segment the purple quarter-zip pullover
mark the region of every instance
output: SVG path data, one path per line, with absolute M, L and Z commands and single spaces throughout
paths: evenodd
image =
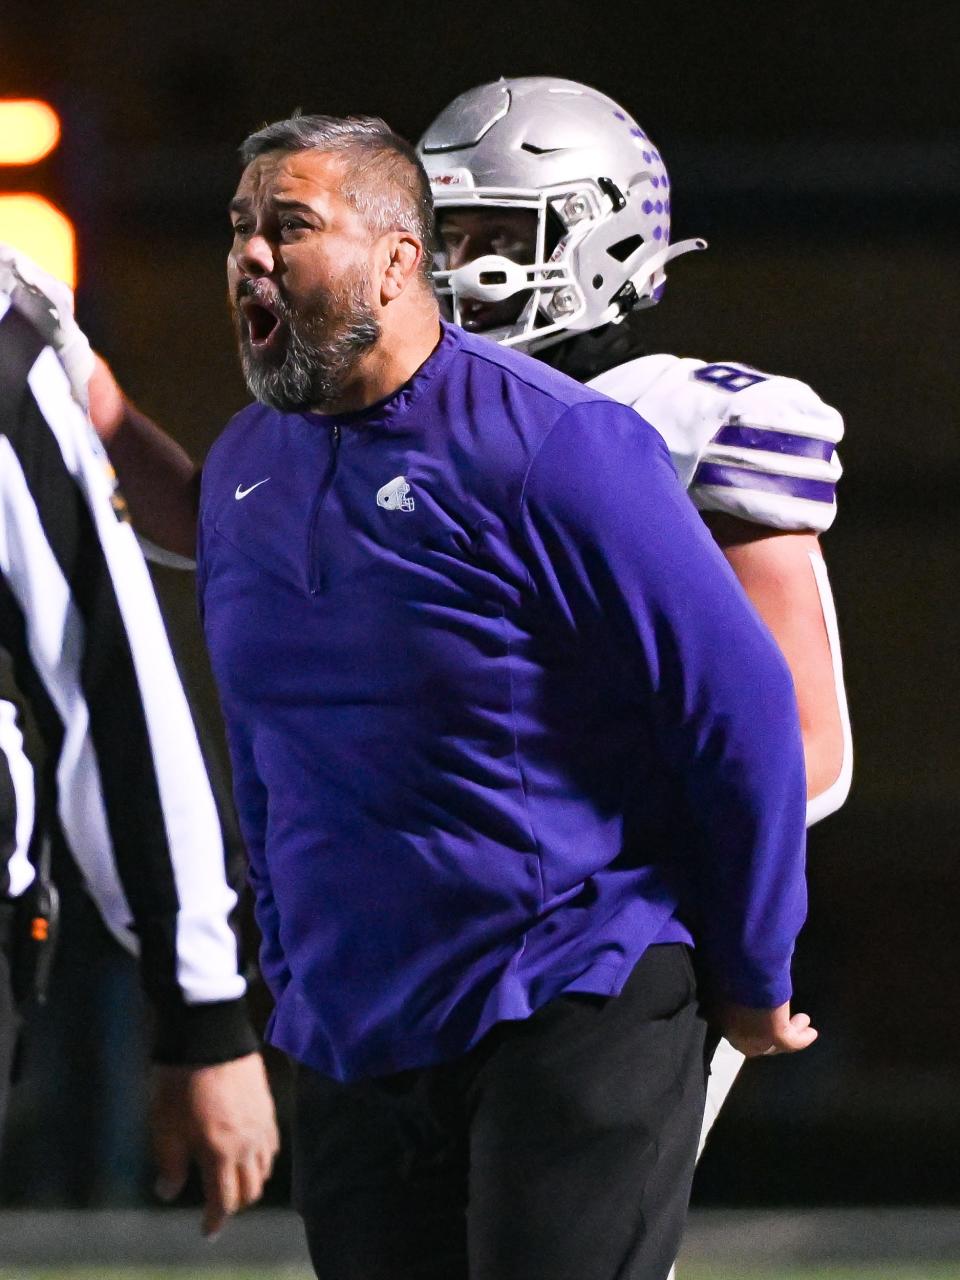
M 648 944 L 692 940 L 720 994 L 738 1003 L 771 1007 L 790 997 L 789 960 L 804 914 L 804 767 L 792 682 L 783 661 L 685 495 L 659 435 L 633 412 L 529 359 L 445 325 L 440 344 L 412 380 L 386 401 L 354 415 L 285 414 L 254 404 L 232 419 L 203 471 L 199 580 L 205 627 L 226 721 L 263 945 L 261 966 L 277 1003 L 268 1034 L 275 1045 L 320 1072 L 347 1080 L 442 1061 L 462 1054 L 499 1020 L 521 1019 L 562 991 L 617 993 Z

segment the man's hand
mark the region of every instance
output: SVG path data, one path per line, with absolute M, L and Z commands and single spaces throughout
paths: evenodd
M 738 1050 L 748 1057 L 764 1056 L 796 1052 L 806 1048 L 816 1040 L 818 1033 L 812 1026 L 810 1016 L 804 1013 L 790 1014 L 790 1003 L 771 1009 L 761 1009 L 732 1004 L 723 1004 L 718 1011 L 718 1021 L 725 1038 Z
M 273 1104 L 262 1059 L 257 1053 L 221 1064 L 199 1067 L 155 1066 L 150 1120 L 158 1173 L 156 1192 L 162 1199 L 171 1200 L 182 1191 L 192 1157 L 201 1170 L 205 1199 L 202 1229 L 205 1236 L 216 1237 L 228 1217 L 258 1200 L 270 1173 L 279 1144 Z

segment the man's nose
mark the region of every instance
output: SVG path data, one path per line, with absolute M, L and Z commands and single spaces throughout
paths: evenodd
M 253 234 L 245 240 L 235 256 L 238 268 L 245 275 L 251 278 L 258 278 L 269 275 L 273 272 L 275 265 L 275 257 L 271 244 L 263 234 Z

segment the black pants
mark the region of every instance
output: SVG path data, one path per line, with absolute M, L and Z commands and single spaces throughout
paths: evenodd
M 674 944 L 649 948 L 618 998 L 576 995 L 558 997 L 526 1021 L 500 1024 L 474 1050 L 454 1063 L 344 1085 L 299 1067 L 294 1135 L 294 1192 L 319 1280 L 664 1280 L 677 1253 L 686 1212 L 705 1097 L 705 1025 L 697 1007 L 688 949 Z
M 13 992 L 10 963 L 15 915 L 15 903 L 0 899 L 0 1145 L 2 1142 L 11 1076 L 20 1023 Z

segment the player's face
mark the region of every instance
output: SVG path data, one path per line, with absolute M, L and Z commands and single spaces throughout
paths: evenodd
M 447 268 L 454 270 L 482 256 L 494 254 L 522 264 L 533 263 L 536 251 L 537 213 L 535 209 L 446 209 L 438 212 L 438 233 Z M 517 320 L 530 295 L 525 291 L 501 302 L 493 303 L 465 298 L 461 300 L 461 319 L 464 327 L 476 331 L 482 331 L 510 324 Z
M 230 207 L 233 241 L 228 260 L 228 284 L 242 364 L 251 393 L 261 400 L 283 410 L 321 409 L 338 398 L 358 359 L 380 336 L 371 281 L 376 238 L 355 208 L 342 197 L 343 161 L 327 152 L 307 151 L 292 153 L 271 152 L 257 158 L 245 169 Z

